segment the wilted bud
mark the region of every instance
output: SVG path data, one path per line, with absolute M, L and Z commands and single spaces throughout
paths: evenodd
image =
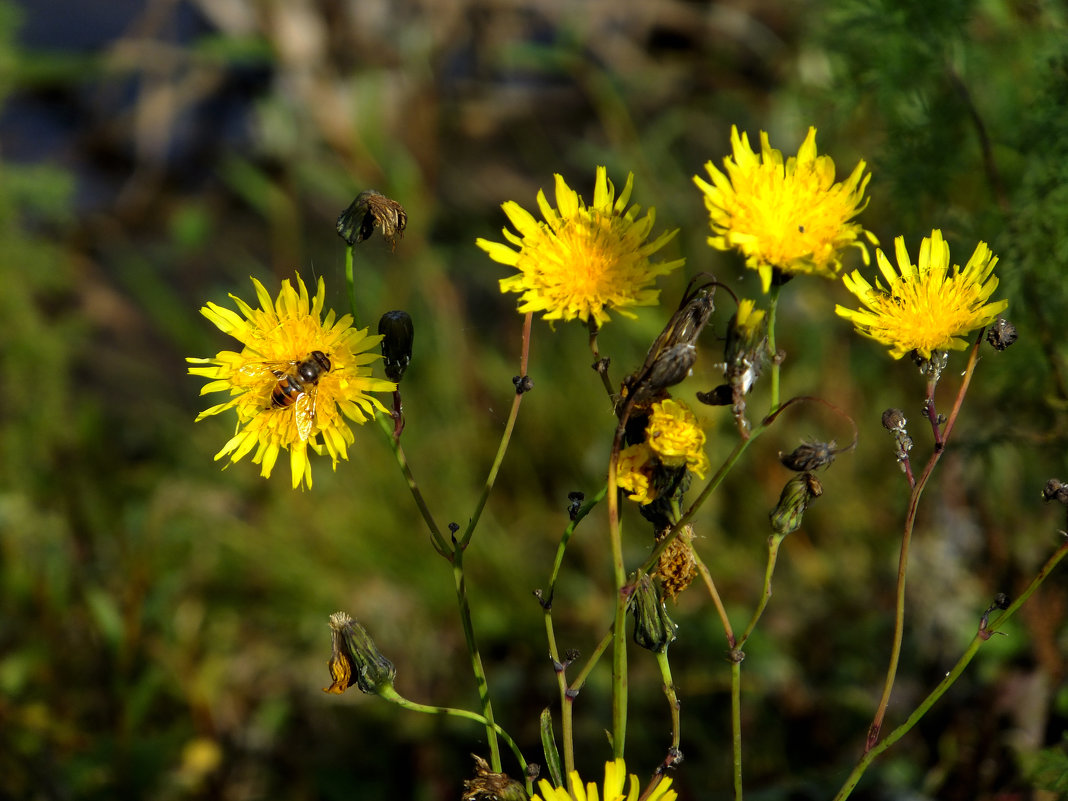
M 899 409 L 893 408 L 889 408 L 882 413 L 882 424 L 885 429 L 892 432 L 900 430 L 904 430 L 907 423 L 907 420 L 903 412 Z
M 365 190 L 359 194 L 349 206 L 339 215 L 336 228 L 339 235 L 351 246 L 370 238 L 376 227 L 380 229 L 384 238 L 394 250 L 397 242 L 402 236 L 407 224 L 407 215 L 401 204 L 373 190 Z
M 715 387 L 711 390 L 707 392 L 696 392 L 696 399 L 703 404 L 713 406 L 724 406 L 734 404 L 734 394 L 730 384 L 723 384 Z
M 323 691 L 339 695 L 354 684 L 363 692 L 369 694 L 379 694 L 384 688 L 392 686 L 396 673 L 394 665 L 379 652 L 372 639 L 364 628 L 344 612 L 338 612 L 330 616 L 333 653 L 328 665 L 334 683 Z
M 1002 317 L 998 317 L 988 330 L 986 337 L 988 342 L 998 351 L 1004 351 L 1015 342 L 1018 337 L 1018 333 L 1016 327 L 1010 322 Z
M 655 573 L 660 582 L 663 594 L 674 601 L 689 585 L 698 573 L 692 544 L 693 528 L 692 524 L 687 524 L 684 528 L 664 550 L 659 557 Z M 657 536 L 658 542 L 663 536 Z
M 475 764 L 475 778 L 464 780 L 464 792 L 462 796 L 462 801 L 527 801 L 528 797 L 522 784 L 503 773 L 493 773 L 487 761 L 477 755 L 472 754 Z
M 776 536 L 783 537 L 798 529 L 801 525 L 804 513 L 812 499 L 822 496 L 822 486 L 816 477 L 810 473 L 801 473 L 790 479 L 783 489 L 776 507 L 770 516 L 771 527 Z
M 1048 481 L 1045 486 L 1042 493 L 1043 499 L 1047 502 L 1055 500 L 1064 505 L 1068 505 L 1068 484 L 1063 483 L 1059 479 L 1053 478 Z
M 413 347 L 414 331 L 412 319 L 406 311 L 396 310 L 383 314 L 378 325 L 378 332 L 383 338 L 380 345 L 387 377 L 394 382 L 400 382 L 410 362 Z
M 789 454 L 779 454 L 780 462 L 789 469 L 798 472 L 808 472 L 829 465 L 834 459 L 837 452 L 836 447 L 836 442 L 832 440 L 827 443 L 818 442 L 802 444 Z
M 634 641 L 641 647 L 657 653 L 665 651 L 668 645 L 676 639 L 677 625 L 670 618 L 656 586 L 651 577 L 646 574 L 638 581 L 629 602 L 635 619 Z

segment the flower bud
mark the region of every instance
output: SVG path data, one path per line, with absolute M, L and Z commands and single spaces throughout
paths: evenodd
M 822 495 L 822 486 L 816 477 L 810 473 L 801 473 L 791 478 L 783 489 L 777 506 L 770 516 L 771 527 L 776 536 L 784 537 L 799 528 L 808 505 L 813 499 Z
M 1055 500 L 1064 505 L 1068 505 L 1068 485 L 1058 479 L 1054 478 L 1048 481 L 1045 486 L 1042 493 L 1043 499 L 1047 502 Z
M 635 619 L 634 640 L 639 646 L 648 650 L 659 653 L 665 651 L 668 645 L 676 639 L 677 625 L 670 618 L 656 585 L 647 573 L 638 582 L 630 599 L 630 605 Z
M 894 408 L 889 408 L 884 411 L 881 418 L 883 427 L 887 430 L 892 432 L 906 429 L 907 420 L 904 414 L 900 409 Z
M 407 224 L 407 214 L 402 205 L 374 190 L 365 190 L 359 194 L 349 206 L 339 215 L 336 226 L 338 233 L 350 247 L 371 237 L 376 227 L 380 229 L 384 239 L 395 249 L 397 242 L 402 236 Z
M 987 340 L 997 351 L 1004 351 L 1014 343 L 1018 337 L 1018 333 L 1016 327 L 1009 321 L 999 316 L 991 325 L 986 335 Z
M 836 442 L 832 440 L 828 443 L 816 442 L 802 444 L 789 454 L 779 454 L 780 462 L 789 469 L 798 472 L 808 472 L 828 465 L 834 460 L 836 453 Z
M 409 365 L 412 354 L 414 331 L 412 320 L 407 312 L 399 310 L 383 313 L 378 325 L 378 333 L 383 336 L 380 346 L 384 362 L 385 373 L 390 380 L 399 383 Z
M 364 628 L 344 612 L 338 612 L 330 616 L 333 653 L 328 665 L 333 681 L 330 687 L 324 688 L 324 692 L 340 694 L 354 684 L 363 692 L 369 694 L 378 694 L 386 687 L 392 686 L 396 673 L 394 665 L 379 652 L 372 639 Z

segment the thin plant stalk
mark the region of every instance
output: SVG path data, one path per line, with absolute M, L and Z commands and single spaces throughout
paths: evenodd
M 1056 566 L 1068 553 L 1068 540 L 1053 553 L 1023 593 L 996 619 L 986 627 L 979 630 L 958 661 L 943 679 L 905 721 L 876 745 L 866 750 L 836 795 L 833 801 L 845 801 L 858 784 L 861 777 L 874 760 L 913 728 L 956 681 L 992 634 L 998 632 L 1042 584 Z
M 882 694 L 867 735 L 865 750 L 870 751 L 878 741 L 896 676 L 904 634 L 905 589 L 911 539 L 914 529 L 920 498 L 931 476 L 945 449 L 945 445 L 955 424 L 978 360 L 978 351 L 985 331 L 981 330 L 972 348 L 952 410 L 942 431 L 938 442 L 922 473 L 912 487 L 905 522 L 900 553 L 895 610 L 895 623 L 892 648 Z M 932 392 L 928 392 L 928 401 L 933 405 Z
M 778 408 L 780 395 L 780 362 L 777 351 L 775 334 L 777 311 L 780 289 L 779 285 L 774 285 L 770 288 L 769 295 L 768 326 L 767 333 L 768 351 L 770 355 L 771 366 L 770 373 L 770 412 L 774 413 Z
M 614 758 L 623 758 L 626 734 L 628 679 L 625 631 L 627 602 L 625 567 L 623 557 L 617 476 L 618 459 L 629 408 L 625 408 L 616 432 L 609 462 L 607 486 L 609 532 L 611 544 L 615 598 L 615 608 L 613 632 L 612 707 L 612 745 Z
M 785 536 L 773 534 L 769 538 L 769 549 L 764 581 L 762 596 L 750 622 L 737 643 L 737 648 L 742 648 L 751 635 L 766 608 L 772 594 L 771 584 L 779 550 Z
M 742 801 L 743 795 L 741 712 L 741 700 L 740 696 L 741 684 L 741 659 L 737 652 L 733 650 L 731 662 L 731 712 L 733 784 L 735 801 Z
M 527 764 L 519 748 L 512 737 L 502 728 L 498 725 L 489 721 L 477 713 L 462 709 L 422 704 L 408 700 L 402 696 L 389 684 L 379 689 L 378 694 L 383 699 L 410 711 L 461 718 L 492 726 L 496 734 L 504 740 L 514 755 L 526 779 L 528 796 L 533 792 L 532 782 L 527 772 Z M 497 772 L 501 772 L 500 767 L 493 769 Z
M 349 300 L 350 311 L 352 315 L 354 323 L 358 319 L 356 301 L 354 266 L 354 244 L 348 244 L 345 250 L 345 273 L 347 293 Z

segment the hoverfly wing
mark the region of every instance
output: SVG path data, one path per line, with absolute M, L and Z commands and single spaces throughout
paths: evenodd
M 295 423 L 301 441 L 307 441 L 311 435 L 316 420 L 315 411 L 316 394 L 314 385 L 308 392 L 304 392 L 298 395 L 294 404 Z

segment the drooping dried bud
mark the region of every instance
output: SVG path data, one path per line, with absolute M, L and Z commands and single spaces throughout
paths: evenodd
M 1051 478 L 1046 484 L 1042 493 L 1043 499 L 1047 502 L 1055 500 L 1063 505 L 1068 506 L 1068 485 L 1055 478 Z
M 713 406 L 724 406 L 734 404 L 734 394 L 732 388 L 729 384 L 721 384 L 706 392 L 696 392 L 697 400 L 703 404 Z
M 339 235 L 351 246 L 370 238 L 377 226 L 380 230 L 383 237 L 394 250 L 397 242 L 402 236 L 407 224 L 407 214 L 402 205 L 374 190 L 365 190 L 356 196 L 353 202 L 339 215 L 336 228 Z
M 833 440 L 826 443 L 818 442 L 804 443 L 788 454 L 779 454 L 780 462 L 789 469 L 798 472 L 808 472 L 826 466 L 832 463 L 837 452 L 836 447 L 836 442 Z
M 363 692 L 369 694 L 379 694 L 384 688 L 392 686 L 396 673 L 394 665 L 379 652 L 372 639 L 365 629 L 346 613 L 338 612 L 330 616 L 333 654 L 328 664 L 333 682 L 324 692 L 340 694 L 354 684 Z
M 1018 333 L 1016 327 L 1009 321 L 999 316 L 991 325 L 986 334 L 987 341 L 998 351 L 1004 351 L 1014 343 L 1018 337 Z
M 505 774 L 491 772 L 488 761 L 472 753 L 475 764 L 475 778 L 464 780 L 464 792 L 462 796 L 462 801 L 527 801 L 528 797 L 522 784 Z
M 675 601 L 697 575 L 697 567 L 692 544 L 693 526 L 688 523 L 661 554 L 658 561 L 655 573 L 660 582 L 663 594 Z M 666 530 L 656 537 L 659 542 Z
M 412 319 L 406 311 L 395 310 L 383 314 L 378 325 L 378 332 L 383 338 L 380 345 L 387 377 L 394 382 L 400 382 L 411 360 L 414 335 Z
M 634 589 L 629 602 L 634 618 L 634 640 L 641 647 L 657 653 L 662 652 L 676 639 L 678 626 L 671 620 L 655 583 L 647 573 L 641 577 Z
M 800 527 L 805 511 L 812 500 L 822 495 L 822 486 L 816 477 L 810 473 L 801 473 L 791 478 L 784 487 L 775 510 L 770 514 L 770 522 L 774 534 L 779 537 L 784 537 Z

